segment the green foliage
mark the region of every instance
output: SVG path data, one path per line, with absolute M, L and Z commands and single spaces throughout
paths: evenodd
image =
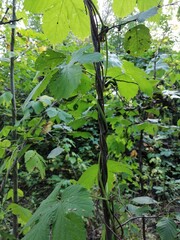
M 4 158 L 3 157 L 7 148 L 11 146 L 11 142 L 10 141 L 6 139 L 7 140 L 0 140 L 0 158 Z
M 32 215 L 30 211 L 27 209 L 17 204 L 13 203 L 11 203 L 8 207 L 8 209 L 12 211 L 13 214 L 18 216 L 19 222 L 23 227 L 27 222 L 28 222 Z
M 159 2 L 158 0 L 147 1 L 139 0 L 138 1 L 138 7 L 140 11 L 145 11 L 155 6 L 158 6 Z
M 30 173 L 37 169 L 39 172 L 42 179 L 45 177 L 45 162 L 42 156 L 38 154 L 35 150 L 30 150 L 26 152 L 24 158 L 25 156 L 25 164 L 28 172 L 30 172 Z
M 94 63 L 101 61 L 105 84 L 104 90 L 105 116 L 108 128 L 107 144 L 108 148 L 108 182 L 106 187 L 107 199 L 113 217 L 118 215 L 117 228 L 117 233 L 121 236 L 120 225 L 123 226 L 124 234 L 123 239 L 141 239 L 141 218 L 133 222 L 133 216 L 146 217 L 146 239 L 156 239 L 154 228 L 148 226 L 155 226 L 157 220 L 151 217 L 159 214 L 165 216 L 157 223 L 157 231 L 161 239 L 175 239 L 177 234 L 178 209 L 179 173 L 179 128 L 180 124 L 179 115 L 179 66 L 180 53 L 172 50 L 175 42 L 179 42 L 172 37 L 171 27 L 168 23 L 171 16 L 162 15 L 162 10 L 158 0 L 146 1 L 142 0 L 134 1 L 113 1 L 114 14 L 124 19 L 109 19 L 111 7 L 104 8 L 102 19 L 103 23 L 111 29 L 107 33 L 107 43 L 101 42 L 101 53 L 94 52 L 89 44 L 90 38 L 83 41 L 78 40 L 74 35 L 82 39 L 90 34 L 89 21 L 83 1 L 71 0 L 66 1 L 52 0 L 24 0 L 24 10 L 20 3 L 17 18 L 23 17 L 22 23 L 16 25 L 15 70 L 15 81 L 17 109 L 17 121 L 15 126 L 12 125 L 11 101 L 13 96 L 9 90 L 9 47 L 10 33 L 8 24 L 3 25 L 2 38 L 0 49 L 1 60 L 0 83 L 0 187 L 1 209 L 0 216 L 0 236 L 4 239 L 11 239 L 12 225 L 12 213 L 16 215 L 21 226 L 25 224 L 30 216 L 29 208 L 36 211 L 22 232 L 19 238 L 29 239 L 86 239 L 103 237 L 102 222 L 102 208 L 99 204 L 101 199 L 98 183 L 99 130 L 97 120 L 97 107 Z M 11 184 L 11 172 L 16 159 L 18 163 L 19 186 L 18 193 L 20 205 L 12 203 L 14 195 Z M 71 181 L 88 189 L 95 198 L 93 203 L 87 190 L 78 185 L 67 187 Z M 142 21 L 161 20 L 157 23 L 142 25 Z M 50 196 L 45 198 L 58 182 L 61 182 Z M 6 2 L 0 10 L 0 15 L 4 17 Z M 11 19 L 11 7 L 4 19 Z M 87 217 L 92 217 L 86 223 L 86 229 L 83 220 Z M 110 63 L 107 70 L 104 58 Z M 156 36 L 156 32 L 162 32 L 161 36 Z M 17 139 L 12 139 L 15 131 Z M 95 206 L 94 216 L 92 213 L 93 206 Z M 99 21 L 99 31 L 101 28 L 101 21 Z M 106 24 L 106 9 L 108 15 Z M 41 178 L 37 177 L 38 172 Z
M 156 227 L 157 227 L 157 231 L 161 239 L 162 240 L 168 239 L 171 240 L 175 240 L 177 236 L 177 230 L 175 222 L 172 219 L 165 217 L 161 219 L 160 219 L 157 224 Z
M 43 30 L 45 34 L 48 38 L 53 44 L 62 42 L 68 35 L 69 32 L 71 31 L 77 36 L 83 39 L 88 36 L 89 32 L 89 24 L 88 17 L 85 13 L 84 3 L 80 0 L 74 0 L 60 1 L 54 0 L 42 2 L 41 0 L 36 1 L 36 4 L 30 0 L 26 0 L 24 4 L 26 9 L 35 13 L 43 13 Z
M 60 147 L 58 147 L 54 148 L 48 155 L 47 158 L 54 158 L 60 155 L 63 151 L 64 150 Z
M 12 97 L 13 97 L 11 93 L 11 92 L 8 91 L 4 93 L 0 96 L 0 104 L 2 104 L 2 105 L 7 107 L 10 106 Z
M 70 97 L 70 96 L 78 86 L 80 83 L 81 78 L 82 74 L 82 70 L 80 66 L 72 65 L 68 65 L 63 68 L 63 69 L 58 71 L 57 73 L 53 75 L 52 80 L 51 78 L 50 90 L 53 96 L 59 99 L 62 98 L 66 98 Z M 72 77 L 73 75 L 73 79 Z
M 132 0 L 127 2 L 128 1 L 122 0 L 123 1 L 115 0 L 113 2 L 113 10 L 114 12 L 117 16 L 122 18 L 128 15 L 133 12 L 134 9 L 136 5 L 136 0 Z
M 133 56 L 143 56 L 145 52 L 149 49 L 151 42 L 151 37 L 149 31 L 149 30 L 146 26 L 142 25 L 138 25 L 128 30 L 130 31 L 126 32 L 124 42 L 124 47 L 127 53 Z
M 145 196 L 140 196 L 142 197 L 137 197 L 132 199 L 132 201 L 138 204 L 145 204 L 149 205 L 150 204 L 158 204 L 156 203 L 158 202 L 153 199 L 149 197 Z
M 109 69 L 108 71 L 108 75 L 112 78 L 117 81 L 118 89 L 119 89 L 119 93 L 128 100 L 136 96 L 138 92 L 139 89 L 145 93 L 150 96 L 152 96 L 153 88 L 152 83 L 148 80 L 148 76 L 145 71 L 137 67 L 132 63 L 128 61 L 124 60 L 121 68 L 115 67 Z
M 49 49 L 41 53 L 37 59 L 35 64 L 35 68 L 39 71 L 51 70 L 52 69 L 58 65 L 59 65 L 64 61 L 66 57 L 63 53 L 54 51 L 55 50 Z
M 93 204 L 89 194 L 85 189 L 78 185 L 70 186 L 64 190 L 61 196 L 59 196 L 61 185 L 62 184 L 58 184 L 52 193 L 43 201 L 26 226 L 27 227 L 31 226 L 31 229 L 26 235 L 23 239 L 39 239 L 39 237 L 44 240 L 49 238 L 51 236 L 53 240 L 62 239 L 75 239 L 79 240 L 82 239 L 86 239 L 85 229 L 84 229 L 82 217 L 88 217 L 92 216 Z
M 125 173 L 131 176 L 132 176 L 132 172 L 129 167 L 129 166 L 118 162 L 112 161 L 114 160 L 109 160 L 107 166 L 108 164 L 108 176 L 107 187 L 109 192 L 111 191 L 114 185 L 113 183 L 115 180 L 115 174 L 120 173 Z M 78 183 L 88 189 L 91 189 L 93 186 L 98 184 L 98 164 L 95 164 L 91 166 L 83 173 L 78 181 Z

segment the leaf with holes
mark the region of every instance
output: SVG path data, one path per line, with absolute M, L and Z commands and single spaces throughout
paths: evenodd
M 145 26 L 141 24 L 132 28 L 125 34 L 124 43 L 124 47 L 127 53 L 131 55 L 136 57 L 141 56 L 143 56 L 145 52 L 149 49 L 151 42 L 151 36 L 148 28 Z

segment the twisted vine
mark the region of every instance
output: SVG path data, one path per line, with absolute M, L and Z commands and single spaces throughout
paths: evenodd
M 102 62 L 94 63 L 95 73 L 95 82 L 97 97 L 97 110 L 98 114 L 99 134 L 99 144 L 100 148 L 99 161 L 99 170 L 98 179 L 99 187 L 101 192 L 103 209 L 105 227 L 106 231 L 106 240 L 111 240 L 113 235 L 115 235 L 113 226 L 112 221 L 112 217 L 106 192 L 106 187 L 108 176 L 107 162 L 108 156 L 108 149 L 106 139 L 108 130 L 105 116 L 104 105 L 104 97 L 103 92 L 104 94 L 105 80 L 104 71 L 103 67 Z M 92 40 L 95 52 L 101 52 L 101 43 L 102 39 L 106 38 L 106 27 L 103 22 L 97 9 L 93 2 L 90 0 L 84 0 L 85 7 L 89 14 Z M 98 25 L 98 19 L 102 25 L 100 31 Z

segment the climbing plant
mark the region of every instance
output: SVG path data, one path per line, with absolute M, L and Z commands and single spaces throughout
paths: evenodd
M 1 80 L 3 84 L 0 98 L 2 117 L 0 156 L 2 160 L 0 171 L 2 175 L 1 194 L 1 213 L 0 218 L 6 227 L 0 228 L 0 234 L 6 240 L 14 237 L 6 232 L 11 228 L 11 223 L 5 220 L 13 213 L 13 234 L 16 239 L 86 239 L 88 234 L 89 239 L 125 239 L 150 238 L 160 236 L 162 240 L 167 236 L 172 240 L 177 238 L 179 217 L 175 210 L 179 200 L 178 196 L 174 193 L 163 214 L 160 201 L 167 199 L 171 187 L 179 191 L 176 164 L 177 164 L 179 119 L 177 114 L 179 97 L 178 87 L 179 73 L 178 59 L 179 53 L 175 51 L 170 55 L 163 41 L 172 41 L 164 37 L 158 45 L 152 38 L 152 29 L 154 25 L 160 24 L 164 16 L 162 10 L 165 6 L 164 1 L 112 1 L 112 19 L 108 24 L 101 16 L 97 1 L 87 0 L 70 0 L 64 1 L 49 0 L 13 2 L 13 16 L 8 15 L 10 10 L 3 4 L 4 14 L 0 23 L 3 27 L 9 23 L 12 29 L 10 59 L 6 50 L 11 33 L 4 34 L 6 41 L 2 43 L 4 54 Z M 9 58 L 11 69 L 11 91 L 5 91 L 8 86 L 3 75 L 8 76 L 7 65 Z M 157 231 L 146 233 L 150 223 L 157 226 Z M 178 6 L 178 2 L 168 1 L 166 7 Z M 13 171 L 13 190 L 8 186 Z M 8 120 L 10 107 L 12 107 L 12 124 Z M 29 198 L 34 214 L 29 211 Z M 93 235 L 94 225 L 100 230 Z M 167 160 L 170 155 L 173 159 L 172 164 Z M 15 51 L 12 41 L 16 37 Z M 21 52 L 22 44 L 25 50 Z M 166 139 L 170 145 L 168 149 Z M 174 139 L 170 138 L 173 133 Z

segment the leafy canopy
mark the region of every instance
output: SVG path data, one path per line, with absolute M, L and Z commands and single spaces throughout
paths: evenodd
M 29 0 L 25 0 L 24 6 L 26 10 L 28 10 L 34 13 L 43 13 L 43 25 L 42 25 L 44 33 L 53 44 L 62 42 L 67 36 L 70 31 L 71 31 L 77 36 L 83 39 L 88 36 L 90 32 L 88 16 L 85 13 L 85 9 L 84 4 L 82 0 L 65 0 L 67 1 L 59 0 L 39 0 L 35 1 Z

